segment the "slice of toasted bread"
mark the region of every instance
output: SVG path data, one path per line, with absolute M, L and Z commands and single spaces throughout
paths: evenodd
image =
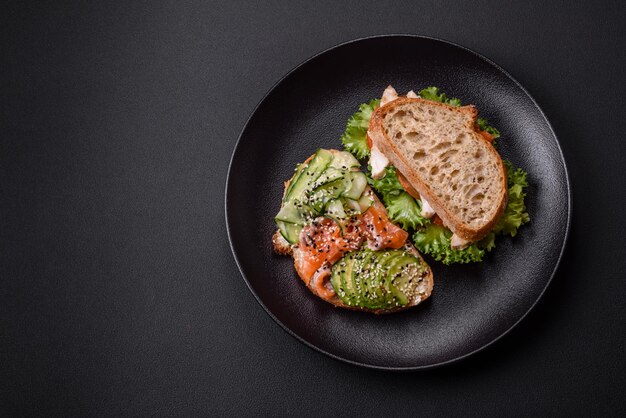
M 317 271 L 313 277 L 305 277 L 302 272 L 298 269 L 298 260 L 303 254 L 298 245 L 291 245 L 282 235 L 278 229 L 272 237 L 272 242 L 274 250 L 277 254 L 292 256 L 297 273 L 309 290 L 315 295 L 337 307 L 353 310 L 357 310 L 371 312 L 377 314 L 384 314 L 391 313 L 407 309 L 415 306 L 430 297 L 433 289 L 434 283 L 432 270 L 423 259 L 419 253 L 409 241 L 406 242 L 404 249 L 419 259 L 422 264 L 427 267 L 425 273 L 421 276 L 415 278 L 420 284 L 418 288 L 419 294 L 406 305 L 387 309 L 371 309 L 347 305 L 332 291 L 332 287 L 329 282 L 329 274 L 331 266 L 324 266 Z M 368 185 L 365 192 L 375 200 L 375 204 L 384 210 L 384 207 Z M 290 180 L 285 183 L 285 189 L 289 186 Z M 309 157 L 305 162 L 310 161 L 312 157 Z M 332 152 L 338 152 L 335 150 L 329 150 Z
M 368 133 L 375 146 L 381 151 L 422 197 L 426 199 L 446 226 L 462 239 L 472 243 L 481 239 L 493 228 L 505 209 L 507 197 L 506 172 L 500 156 L 489 142 L 482 137 L 476 127 L 477 110 L 472 106 L 456 107 L 419 98 L 399 98 L 375 110 L 371 118 Z

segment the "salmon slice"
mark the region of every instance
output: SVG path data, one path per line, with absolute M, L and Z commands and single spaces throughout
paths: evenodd
M 380 201 L 374 196 L 374 202 L 367 211 L 340 225 L 336 222 L 327 218 L 318 218 L 302 229 L 298 246 L 298 251 L 294 252 L 295 269 L 308 286 L 321 268 L 329 268 L 343 257 L 346 253 L 360 249 L 365 240 L 370 249 L 377 251 L 388 248 L 393 249 L 398 249 L 402 247 L 408 238 L 408 233 L 391 222 L 388 217 L 386 210 Z M 319 278 L 313 284 L 319 288 L 319 293 L 329 297 L 334 297 L 334 292 L 328 290 L 326 284 L 329 274 L 318 274 Z
M 387 211 L 379 200 L 376 198 L 371 207 L 361 216 L 364 227 L 363 233 L 367 239 L 369 248 L 376 251 L 388 248 L 393 249 L 398 249 L 402 247 L 408 238 L 408 233 L 397 226 L 390 221 L 387 215 Z
M 363 237 L 359 233 L 357 225 L 347 225 L 343 234 L 340 226 L 333 220 L 326 218 L 318 218 L 310 224 L 304 227 L 300 234 L 300 238 L 298 256 L 295 261 L 296 269 L 301 278 L 306 278 L 306 282 L 310 281 L 316 271 L 325 264 L 333 265 L 336 262 L 347 252 L 356 250 L 360 248 L 363 241 Z

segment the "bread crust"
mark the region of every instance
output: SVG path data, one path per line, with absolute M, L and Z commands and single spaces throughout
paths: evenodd
M 481 141 L 489 143 L 478 131 L 476 127 L 476 120 L 478 112 L 474 106 L 468 106 L 456 107 L 419 98 L 399 98 L 383 106 L 378 108 L 373 112 L 369 125 L 368 134 L 371 140 L 417 191 L 420 195 L 425 197 L 428 202 L 433 208 L 446 226 L 454 233 L 466 241 L 475 242 L 485 237 L 493 228 L 503 214 L 507 201 L 507 178 L 505 169 L 500 156 L 492 146 L 486 147 L 497 163 L 501 174 L 501 194 L 497 200 L 497 207 L 490 219 L 480 227 L 474 228 L 466 224 L 447 208 L 445 202 L 436 195 L 429 185 L 420 178 L 411 167 L 411 163 L 396 145 L 384 132 L 383 125 L 384 117 L 397 106 L 412 103 L 421 103 L 444 108 L 450 111 L 464 113 L 468 116 L 467 132 L 471 134 L 475 141 Z

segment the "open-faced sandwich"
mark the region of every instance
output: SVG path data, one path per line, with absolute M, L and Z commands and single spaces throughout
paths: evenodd
M 280 210 L 275 219 L 278 229 L 272 238 L 276 253 L 292 256 L 297 273 L 308 288 L 317 296 L 338 307 L 381 313 L 389 313 L 415 306 L 430 296 L 433 286 L 433 278 L 431 270 L 408 240 L 409 234 L 390 221 L 385 208 L 368 185 L 366 175 L 359 171 L 360 164 L 350 153 L 343 151 L 321 149 L 298 166 L 292 178 L 286 182 Z

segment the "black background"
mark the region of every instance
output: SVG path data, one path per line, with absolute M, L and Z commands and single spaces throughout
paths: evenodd
M 564 4 L 535 2 L 354 2 L 264 2 L 260 4 L 171 1 L 108 5 L 98 2 L 76 5 L 5 5 L 0 16 L 1 45 L 0 190 L 0 411 L 7 415 L 240 415 L 420 414 L 450 416 L 519 415 L 624 415 L 626 291 L 624 129 L 625 6 L 617 2 Z M 507 69 L 537 100 L 559 136 L 571 176 L 575 204 L 570 241 L 555 280 L 533 312 L 509 335 L 480 354 L 455 365 L 427 372 L 397 374 L 363 369 L 335 361 L 302 345 L 277 326 L 254 300 L 235 266 L 224 227 L 224 188 L 230 154 L 246 119 L 267 90 L 286 72 L 311 55 L 345 40 L 381 33 L 415 33 L 447 39 L 480 52 Z

